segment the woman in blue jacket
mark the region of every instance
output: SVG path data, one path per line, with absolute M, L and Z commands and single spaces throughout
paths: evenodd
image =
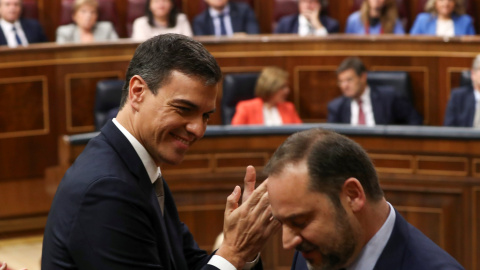
M 465 14 L 463 3 L 461 0 L 428 0 L 425 6 L 425 12 L 418 15 L 410 31 L 410 34 L 415 35 L 423 34 L 425 35 L 448 36 L 475 35 L 475 31 L 472 18 L 469 15 Z
M 352 13 L 347 20 L 347 24 L 345 33 L 356 34 L 386 34 L 390 33 L 397 34 L 405 34 L 404 29 L 401 22 L 398 18 L 398 12 L 395 0 L 364 0 L 359 11 Z

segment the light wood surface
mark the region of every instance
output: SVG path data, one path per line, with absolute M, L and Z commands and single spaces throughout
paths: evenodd
M 43 235 L 34 236 L 15 238 L 0 241 L 0 262 L 8 262 L 8 270 L 17 270 L 25 268 L 29 270 L 40 270 L 40 263 Z

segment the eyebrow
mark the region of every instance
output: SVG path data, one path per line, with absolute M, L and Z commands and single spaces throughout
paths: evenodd
M 184 99 L 177 99 L 173 100 L 173 103 L 181 103 L 185 105 L 190 107 L 195 110 L 199 110 L 199 106 L 196 104 L 188 100 Z M 215 107 L 214 109 L 207 112 L 205 113 L 209 114 L 213 113 L 217 110 L 216 109 Z

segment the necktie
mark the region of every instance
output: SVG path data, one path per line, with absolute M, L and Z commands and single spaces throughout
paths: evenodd
M 357 99 L 358 107 L 359 107 L 358 114 L 358 125 L 365 125 L 365 115 L 362 107 L 362 103 L 363 103 L 361 99 Z
M 23 44 L 22 43 L 17 31 L 16 30 L 15 26 L 13 26 L 12 29 L 15 35 L 15 37 L 16 41 L 19 46 Z
M 163 184 L 163 177 L 159 176 L 159 178 L 155 181 L 154 186 L 155 191 L 157 196 L 157 199 L 161 209 L 162 215 L 164 214 L 164 200 L 165 200 Z
M 227 34 L 226 28 L 225 26 L 224 17 L 225 15 L 223 13 L 218 16 L 218 17 L 220 21 L 220 33 L 222 36 L 226 36 Z
M 480 101 L 476 102 L 476 105 L 474 118 L 473 127 L 476 128 L 480 128 Z

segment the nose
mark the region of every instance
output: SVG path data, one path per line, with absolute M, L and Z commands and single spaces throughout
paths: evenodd
M 302 241 L 301 237 L 291 229 L 289 228 L 285 225 L 283 225 L 282 230 L 282 236 L 283 248 L 286 249 L 292 249 L 299 245 Z
M 206 129 L 207 123 L 203 117 L 204 116 L 199 116 L 201 117 L 197 117 L 188 122 L 186 126 L 186 129 L 188 133 L 194 135 L 196 139 L 202 138 L 204 134 Z

